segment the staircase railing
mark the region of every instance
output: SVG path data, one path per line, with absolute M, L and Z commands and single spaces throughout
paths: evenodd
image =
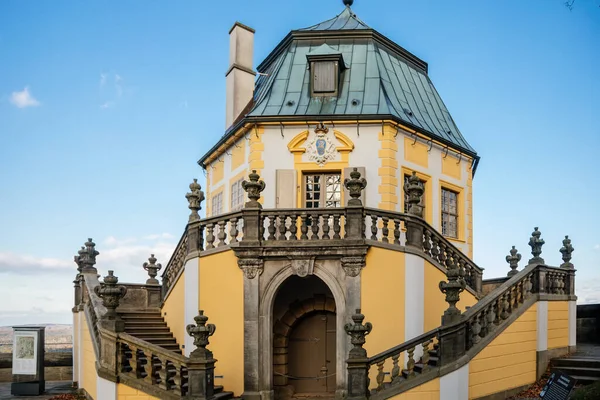
M 190 359 L 186 357 L 125 333 L 119 333 L 117 337 L 117 372 L 121 381 L 130 386 L 142 388 L 147 393 L 159 394 L 161 399 L 180 399 L 188 394 L 188 371 L 187 364 Z
M 372 394 L 380 392 L 392 386 L 397 386 L 401 388 L 410 384 L 412 380 L 418 376 L 422 376 L 429 372 L 436 374 L 435 368 L 438 360 L 430 358 L 430 354 L 437 346 L 439 339 L 440 328 L 435 329 L 369 358 L 368 363 L 369 372 L 375 367 L 377 371 L 376 378 L 376 386 Z
M 244 209 L 239 212 L 225 214 L 189 223 L 163 273 L 163 295 L 167 295 L 179 276 L 187 259 L 215 250 L 251 243 L 266 247 L 297 246 L 310 246 L 317 243 L 319 246 L 364 243 L 375 242 L 387 245 L 402 251 L 408 251 L 423 255 L 445 272 L 449 262 L 454 262 L 461 266 L 466 272 L 465 280 L 470 288 L 478 294 L 481 290 L 482 269 L 465 255 L 451 242 L 421 218 L 411 214 L 360 207 L 345 207 L 347 208 L 295 209 Z
M 354 392 L 351 398 L 387 398 L 416 386 L 410 384 L 411 379 L 418 378 L 419 384 L 452 371 L 467 363 L 534 303 L 539 300 L 576 300 L 574 289 L 575 269 L 552 267 L 542 264 L 530 264 L 459 316 L 454 322 L 443 325 L 433 330 L 362 361 L 367 375 L 372 368 L 377 368 L 376 384 Z M 356 375 L 360 376 L 360 368 L 355 367 L 362 364 L 360 357 L 354 359 L 351 350 L 349 360 L 348 377 L 349 381 L 356 380 Z M 430 357 L 431 352 L 435 354 L 434 362 Z M 353 331 L 347 328 L 348 334 L 352 335 Z M 403 359 L 402 353 L 407 353 Z

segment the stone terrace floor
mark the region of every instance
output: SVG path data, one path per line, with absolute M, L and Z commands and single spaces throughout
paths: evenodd
M 72 388 L 72 381 L 50 381 L 45 383 L 46 390 L 45 394 L 40 396 L 15 396 L 11 395 L 11 383 L 0 383 L 0 400 L 16 399 L 23 400 L 43 400 L 50 399 L 55 396 L 63 394 L 74 394 L 76 390 Z

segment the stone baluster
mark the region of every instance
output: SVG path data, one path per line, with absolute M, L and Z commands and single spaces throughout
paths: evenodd
M 350 178 L 346 178 L 344 181 L 344 186 L 349 192 L 351 198 L 348 202 L 348 206 L 346 210 L 345 231 L 345 235 L 347 239 L 356 240 L 364 239 L 364 231 L 363 206 L 361 199 L 362 191 L 367 187 L 367 181 L 358 171 L 355 167 L 350 174 Z
M 397 219 L 394 219 L 394 244 L 399 245 L 401 244 L 400 240 L 401 234 L 401 220 Z
M 267 232 L 269 233 L 267 240 L 275 240 L 276 236 L 275 235 L 277 231 L 276 226 L 276 216 L 269 216 L 269 223 L 267 228 Z
M 289 230 L 290 232 L 290 236 L 289 240 L 295 241 L 298 239 L 297 236 L 297 231 L 298 215 L 294 213 L 292 213 L 290 217 L 291 221 L 290 222 L 290 226 Z
M 124 297 L 127 292 L 127 288 L 121 285 L 117 285 L 118 281 L 118 277 L 114 276 L 113 271 L 109 269 L 108 275 L 104 277 L 103 282 L 98 286 L 94 286 L 94 293 L 102 299 L 104 307 L 106 307 L 107 311 L 102 318 L 103 324 L 109 329 L 115 332 L 124 332 L 124 322 L 116 312 L 116 309 L 119 305 L 120 299 Z
M 301 216 L 301 235 L 300 240 L 308 240 L 308 216 L 306 213 L 302 213 Z
M 422 196 L 424 192 L 424 188 L 421 180 L 417 177 L 416 172 L 413 171 L 412 175 L 408 178 L 408 182 L 404 186 L 404 190 L 408 197 L 409 208 L 408 209 L 409 214 L 422 218 L 422 208 L 419 204 Z M 423 240 L 423 225 L 408 220 L 406 224 L 407 231 L 406 238 L 407 236 L 406 245 L 418 248 L 420 250 L 422 250 Z
M 385 375 L 384 368 L 385 360 L 384 360 L 377 362 L 377 372 L 376 379 L 377 385 L 376 390 L 379 391 L 383 390 L 383 386 Z
M 387 217 L 382 217 L 382 241 L 385 243 L 389 243 L 389 218 Z
M 285 215 L 281 215 L 279 216 L 278 225 L 279 231 L 278 240 L 282 241 L 287 240 L 286 234 L 287 230 L 286 221 L 287 223 L 287 216 Z
M 205 198 L 204 193 L 201 189 L 201 185 L 197 183 L 197 179 L 194 179 L 192 183 L 189 186 L 191 192 L 188 192 L 185 196 L 189 203 L 188 207 L 191 211 L 188 221 L 189 223 L 194 222 L 200 220 L 199 210 L 201 210 L 201 204 Z
M 392 361 L 391 382 L 394 383 L 398 383 L 400 376 L 399 358 L 401 353 L 397 353 L 393 355 L 392 356 Z
M 407 350 L 407 368 L 405 372 L 405 377 L 408 379 L 412 378 L 416 375 L 414 371 L 415 361 L 414 357 L 415 347 L 412 347 Z
M 319 240 L 319 239 L 320 217 L 318 213 L 315 212 L 311 214 L 311 230 L 312 234 L 311 236 L 311 240 Z
M 330 234 L 329 236 L 330 228 L 330 215 L 325 213 L 322 217 L 322 240 L 330 240 Z
M 429 346 L 430 346 L 432 342 L 431 340 L 428 340 L 423 343 L 422 344 L 422 350 L 423 354 L 421 360 L 422 365 L 421 370 L 421 372 L 425 372 L 429 367 L 430 354 L 429 353 Z
M 204 311 L 200 310 L 198 316 L 194 317 L 196 324 L 187 325 L 186 330 L 188 334 L 194 338 L 194 344 L 197 348 L 190 353 L 188 364 L 188 394 L 190 399 L 211 399 L 214 395 L 214 366 L 216 361 L 213 357 L 213 353 L 206 348 L 209 343 L 209 337 L 215 333 L 216 329 L 215 324 L 207 324 L 208 317 L 204 316 Z
M 237 217 L 233 217 L 229 220 L 230 226 L 230 233 L 229 231 L 230 237 L 230 243 L 236 243 L 238 240 L 238 233 L 239 235 L 238 228 L 238 224 L 239 218 Z
M 370 229 L 371 231 L 371 235 L 370 239 L 374 241 L 377 241 L 378 228 L 377 223 L 378 225 L 378 216 L 375 214 L 371 214 L 371 225 Z
M 347 361 L 348 383 L 347 381 L 348 388 L 347 399 L 352 400 L 363 400 L 368 397 L 369 393 L 368 384 L 369 386 L 369 379 L 368 375 L 369 369 L 369 362 L 366 351 L 363 347 L 366 341 L 365 338 L 372 330 L 372 324 L 368 322 L 363 325 L 364 317 L 358 308 L 352 317 L 353 323 L 347 323 L 344 327 L 345 331 L 351 338 L 351 343 L 353 347 L 350 351 Z
M 217 223 L 218 225 L 218 229 L 217 240 L 218 238 L 217 247 L 225 246 L 226 242 L 226 235 L 227 237 L 226 230 L 226 225 L 227 221 L 225 220 L 221 220 Z
M 214 232 L 215 225 L 212 223 L 208 223 L 206 226 L 207 235 L 206 236 L 206 242 L 207 240 L 206 248 L 207 250 L 215 248 L 214 243 L 215 239 Z
M 518 272 L 517 267 L 518 269 L 518 263 L 521 259 L 521 254 L 519 254 L 517 249 L 513 245 L 510 251 L 510 255 L 506 256 L 506 262 L 510 264 L 509 265 L 511 269 L 507 274 L 508 278 L 509 277 L 516 275 Z
M 333 238 L 334 240 L 338 240 L 341 239 L 341 235 L 340 234 L 341 230 L 340 219 L 340 215 L 336 214 L 335 214 L 333 218 L 333 229 L 334 233 Z
M 545 263 L 544 259 L 540 257 L 542 250 L 542 246 L 546 243 L 541 237 L 541 233 L 538 229 L 538 227 L 535 227 L 529 242 L 529 246 L 531 246 L 532 250 L 531 252 L 534 257 L 529 260 L 529 264 L 543 264 Z
M 162 266 L 160 263 L 156 263 L 157 259 L 155 257 L 153 253 L 149 259 L 148 257 L 148 262 L 144 262 L 143 269 L 147 271 L 150 279 L 147 279 L 146 284 L 153 285 L 158 285 L 159 281 L 156 278 L 158 271 L 162 270 Z

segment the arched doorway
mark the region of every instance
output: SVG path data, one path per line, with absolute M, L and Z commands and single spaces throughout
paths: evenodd
M 274 305 L 273 375 L 274 389 L 278 398 L 288 398 L 294 396 L 334 396 L 336 387 L 336 306 L 331 292 L 325 283 L 316 276 L 312 275 L 304 278 L 292 275 L 282 284 L 277 294 Z

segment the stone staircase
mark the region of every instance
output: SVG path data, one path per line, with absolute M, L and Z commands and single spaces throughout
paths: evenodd
M 119 314 L 125 323 L 125 332 L 133 336 L 155 345 L 174 352 L 178 354 L 182 354 L 181 349 L 164 319 L 161 315 L 160 311 L 144 310 L 145 311 L 125 312 Z
M 582 346 L 578 346 L 578 351 L 566 357 L 553 359 L 552 362 L 552 370 L 558 370 L 572 377 L 577 380 L 578 384 L 589 384 L 600 381 L 600 346 L 580 345 Z

